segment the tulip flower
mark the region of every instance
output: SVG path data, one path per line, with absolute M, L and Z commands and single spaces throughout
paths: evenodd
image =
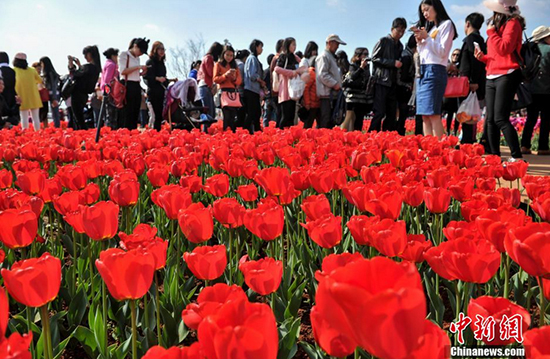
M 271 241 L 281 236 L 284 228 L 284 211 L 282 207 L 273 201 L 265 201 L 264 203 L 260 203 L 256 209 L 247 210 L 244 216 L 244 224 L 247 229 L 262 240 Z
M 218 245 L 214 246 L 207 246 L 197 247 L 190 253 L 188 252 L 184 253 L 183 257 L 189 268 L 195 277 L 202 280 L 212 280 L 216 279 L 222 275 L 227 265 L 227 257 L 225 245 Z
M 255 202 L 258 198 L 258 191 L 257 187 L 253 184 L 249 184 L 251 185 L 247 185 L 239 186 L 237 190 L 236 191 L 245 202 Z
M 228 193 L 230 185 L 229 184 L 229 177 L 224 174 L 218 174 L 211 177 L 207 178 L 203 187 L 205 191 L 213 196 L 218 197 L 224 197 Z
M 36 237 L 38 228 L 38 218 L 34 212 L 27 208 L 23 208 L 19 209 L 10 209 L 0 212 L 0 241 L 10 249 L 15 249 L 29 246 Z
M 207 359 L 202 352 L 202 349 L 200 343 L 196 342 L 191 345 L 191 346 L 182 348 L 178 347 L 173 347 L 166 349 L 160 346 L 155 346 L 150 348 L 147 352 L 141 359 Z
M 451 193 L 447 189 L 443 188 L 427 188 L 424 193 L 424 200 L 426 205 L 428 209 L 431 213 L 440 214 L 447 212 L 451 199 Z
M 155 204 L 163 209 L 169 219 L 174 220 L 178 218 L 178 212 L 192 204 L 192 198 L 189 190 L 177 185 L 170 184 L 172 185 L 166 185 L 159 188 L 152 192 L 151 199 Z
M 416 263 L 420 263 L 425 260 L 424 253 L 433 246 L 432 242 L 426 239 L 425 235 L 413 235 L 409 234 L 407 237 L 407 244 L 405 248 L 402 253 L 398 255 L 402 259 Z
M 156 188 L 161 187 L 167 184 L 169 177 L 170 174 L 167 167 L 163 165 L 158 165 L 153 167 L 147 171 L 147 177 L 149 180 L 152 186 Z
M 238 228 L 244 224 L 244 220 L 245 208 L 234 198 L 222 198 L 215 201 L 213 205 L 213 215 L 224 227 L 229 228 Z
M 276 359 L 278 350 L 278 333 L 275 317 L 270 307 L 262 303 L 251 303 L 243 298 L 230 301 L 221 306 L 215 313 L 207 317 L 200 325 L 198 329 L 198 337 L 205 355 L 209 359 L 250 358 Z
M 544 327 L 530 330 L 526 332 L 524 336 L 524 340 L 523 344 L 525 348 L 528 348 L 527 353 L 527 359 L 544 359 L 550 357 L 550 326 L 546 326 Z
M 536 198 L 533 204 L 533 208 L 534 210 L 539 216 L 543 221 L 550 222 L 550 192 L 545 192 L 547 193 L 542 194 Z
M 116 178 L 111 181 L 109 188 L 109 196 L 112 201 L 118 205 L 122 207 L 133 206 L 138 202 L 140 191 L 140 185 L 138 181 L 133 179 L 121 180 Z
M 270 167 L 261 170 L 254 178 L 255 182 L 265 190 L 268 195 L 273 196 L 280 196 L 287 192 L 291 182 L 290 175 L 287 169 L 276 167 Z
M 306 215 L 306 221 L 314 221 L 320 218 L 332 213 L 331 209 L 330 204 L 327 197 L 323 194 L 306 197 L 302 202 L 301 207 Z
M 315 221 L 305 223 L 307 224 L 300 223 L 308 232 L 309 237 L 316 243 L 323 248 L 332 248 L 338 244 L 339 244 L 342 238 L 342 231 L 341 222 L 342 218 L 331 215 L 328 215 Z
M 72 191 L 80 190 L 80 189 L 84 188 L 87 182 L 87 177 L 85 172 L 80 166 L 72 165 L 66 165 L 58 169 L 57 175 L 61 182 L 64 187 Z
M 283 271 L 283 266 L 282 261 L 278 261 L 272 258 L 266 258 L 255 261 L 248 261 L 248 256 L 246 256 L 241 259 L 239 266 L 239 270 L 243 273 L 245 282 L 252 290 L 264 296 L 268 295 L 276 291 L 281 283 Z
M 224 283 L 219 283 L 209 287 L 204 288 L 199 294 L 196 303 L 189 304 L 182 312 L 182 318 L 186 326 L 192 329 L 197 330 L 201 322 L 210 315 L 216 313 L 219 308 L 225 303 L 237 299 L 243 299 L 247 300 L 246 294 L 241 287 L 234 285 L 230 286 Z
M 0 189 L 3 189 L 11 187 L 13 182 L 13 176 L 11 172 L 9 170 L 5 169 L 1 169 L 0 172 Z
M 202 203 L 194 203 L 187 208 L 180 211 L 178 217 L 178 222 L 183 233 L 189 241 L 198 244 L 207 241 L 212 237 L 213 231 L 213 218 L 211 212 L 210 207 L 205 208 Z
M 448 334 L 438 326 L 429 320 L 426 320 L 424 326 L 424 332 L 418 341 L 418 345 L 414 351 L 408 356 L 406 356 L 406 359 L 415 359 L 419 358 L 426 359 L 431 359 L 450 358 L 450 351 L 451 343 Z
M 202 188 L 202 178 L 198 176 L 194 175 L 189 175 L 191 176 L 181 177 L 180 181 L 180 185 L 184 188 L 187 188 L 190 192 L 191 193 L 195 193 L 199 192 Z
M 47 175 L 43 170 L 39 169 L 35 169 L 30 171 L 23 173 L 18 174 L 16 184 L 22 191 L 28 194 L 32 195 L 36 195 L 41 193 L 45 186 Z
M 504 244 L 506 251 L 511 258 L 513 260 L 520 265 L 522 269 L 532 276 L 550 279 L 550 252 L 549 248 L 550 242 L 550 223 L 530 223 L 524 226 L 511 229 L 506 236 Z
M 383 219 L 377 223 L 371 224 L 371 226 L 365 229 L 368 237 L 369 237 L 368 242 L 380 252 L 380 253 L 389 257 L 393 257 L 401 254 L 407 246 L 407 242 L 406 223 L 403 221 L 394 221 L 390 219 Z
M 109 201 L 103 201 L 89 207 L 84 207 L 81 209 L 82 213 L 83 225 L 85 233 L 92 239 L 96 241 L 100 241 L 114 237 L 118 231 L 119 219 L 119 206 Z
M 155 260 L 155 270 L 163 269 L 166 265 L 166 261 L 168 245 L 168 242 L 156 236 L 156 230 L 148 225 L 144 224 L 139 224 L 134 230 L 133 234 L 129 235 L 122 232 L 118 233 L 121 240 L 121 248 L 125 250 L 131 250 L 139 248 L 143 248 L 153 256 Z

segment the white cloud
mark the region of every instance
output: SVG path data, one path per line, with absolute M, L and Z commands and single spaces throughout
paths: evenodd
M 472 13 L 477 12 L 481 13 L 485 15 L 490 15 L 491 11 L 484 6 L 482 2 L 480 4 L 474 5 L 451 5 L 451 11 L 456 14 L 466 16 Z

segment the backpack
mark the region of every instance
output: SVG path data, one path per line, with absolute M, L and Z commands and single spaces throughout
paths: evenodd
M 337 96 L 334 106 L 332 110 L 332 119 L 333 125 L 339 126 L 344 122 L 346 109 L 345 96 L 344 91 L 340 90 Z
M 60 93 L 62 100 L 66 100 L 71 97 L 73 91 L 75 86 L 75 82 L 71 75 L 66 75 L 62 77 L 61 78 L 59 83 L 58 92 Z
M 522 45 L 520 55 L 516 50 L 515 54 L 521 70 L 524 82 L 529 82 L 536 78 L 539 72 L 542 58 L 542 55 L 538 46 L 538 44 L 529 40 L 525 34 L 526 41 Z

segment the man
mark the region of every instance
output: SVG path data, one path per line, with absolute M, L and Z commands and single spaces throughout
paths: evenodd
M 410 108 L 409 104 L 412 94 L 413 87 L 415 79 L 415 66 L 413 61 L 413 57 L 417 46 L 416 38 L 412 35 L 411 35 L 404 50 L 403 51 L 401 57 L 402 67 L 398 70 L 397 91 L 397 97 L 399 112 L 399 117 L 396 128 L 397 132 L 404 137 L 406 131 L 405 128 L 406 121 L 410 113 Z
M 463 41 L 463 45 L 461 51 L 459 66 L 459 73 L 463 76 L 467 76 L 469 79 L 471 92 L 476 92 L 478 99 L 482 105 L 485 98 L 486 76 L 485 64 L 479 61 L 475 57 L 475 48 L 477 43 L 483 53 L 487 52 L 485 41 L 479 32 L 484 22 L 484 16 L 479 13 L 472 13 L 465 19 L 465 31 L 466 37 Z M 468 143 L 473 144 L 476 139 L 476 129 L 477 125 L 462 124 L 462 143 Z
M 19 110 L 16 97 L 15 84 L 15 72 L 9 65 L 9 59 L 8 54 L 4 52 L 0 52 L 0 77 L 2 77 L 4 82 L 4 87 L 3 96 L 10 113 L 8 121 L 15 125 L 19 123 Z
M 315 62 L 316 74 L 316 87 L 317 95 L 320 100 L 320 114 L 318 124 L 318 128 L 332 128 L 334 125 L 332 121 L 332 111 L 334 103 L 342 86 L 342 76 L 339 69 L 335 55 L 340 45 L 347 45 L 338 36 L 333 34 L 326 38 L 326 49 L 317 57 Z
M 374 66 L 374 76 L 376 80 L 374 91 L 374 115 L 368 132 L 379 131 L 382 129 L 382 120 L 385 118 L 383 125 L 383 131 L 392 131 L 396 129 L 397 99 L 397 71 L 402 67 L 401 56 L 404 47 L 400 41 L 406 31 L 407 23 L 404 18 L 397 18 L 393 21 L 391 32 L 388 36 L 381 38 L 375 46 L 373 51 L 372 62 Z

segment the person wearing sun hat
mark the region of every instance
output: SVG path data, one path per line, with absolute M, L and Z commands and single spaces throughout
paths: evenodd
M 523 131 L 521 144 L 523 153 L 531 153 L 531 142 L 533 131 L 540 114 L 541 121 L 538 151 L 537 155 L 550 155 L 549 141 L 550 131 L 550 27 L 540 26 L 533 31 L 531 41 L 537 43 L 541 53 L 542 57 L 537 77 L 531 82 L 530 87 L 533 101 L 527 109 L 528 114 L 525 126 Z
M 27 129 L 29 126 L 29 112 L 30 112 L 33 124 L 34 130 L 38 131 L 40 127 L 39 109 L 43 107 L 38 89 L 37 84 L 42 84 L 42 79 L 34 68 L 28 66 L 27 57 L 25 53 L 16 53 L 13 64 L 16 77 L 15 90 L 21 101 L 20 109 L 21 125 L 23 129 Z
M 507 143 L 510 148 L 513 162 L 523 157 L 521 152 L 518 134 L 510 120 L 511 108 L 515 94 L 522 80 L 522 75 L 518 60 L 522 45 L 522 32 L 525 28 L 525 20 L 520 15 L 520 10 L 517 4 L 517 0 L 488 0 L 483 2 L 487 8 L 493 11 L 493 15 L 489 20 L 487 28 L 487 54 L 483 53 L 480 49 L 476 49 L 475 54 L 476 58 L 486 64 L 487 75 L 486 92 L 486 100 L 487 112 L 486 117 L 489 154 L 500 156 L 500 134 L 503 133 Z

